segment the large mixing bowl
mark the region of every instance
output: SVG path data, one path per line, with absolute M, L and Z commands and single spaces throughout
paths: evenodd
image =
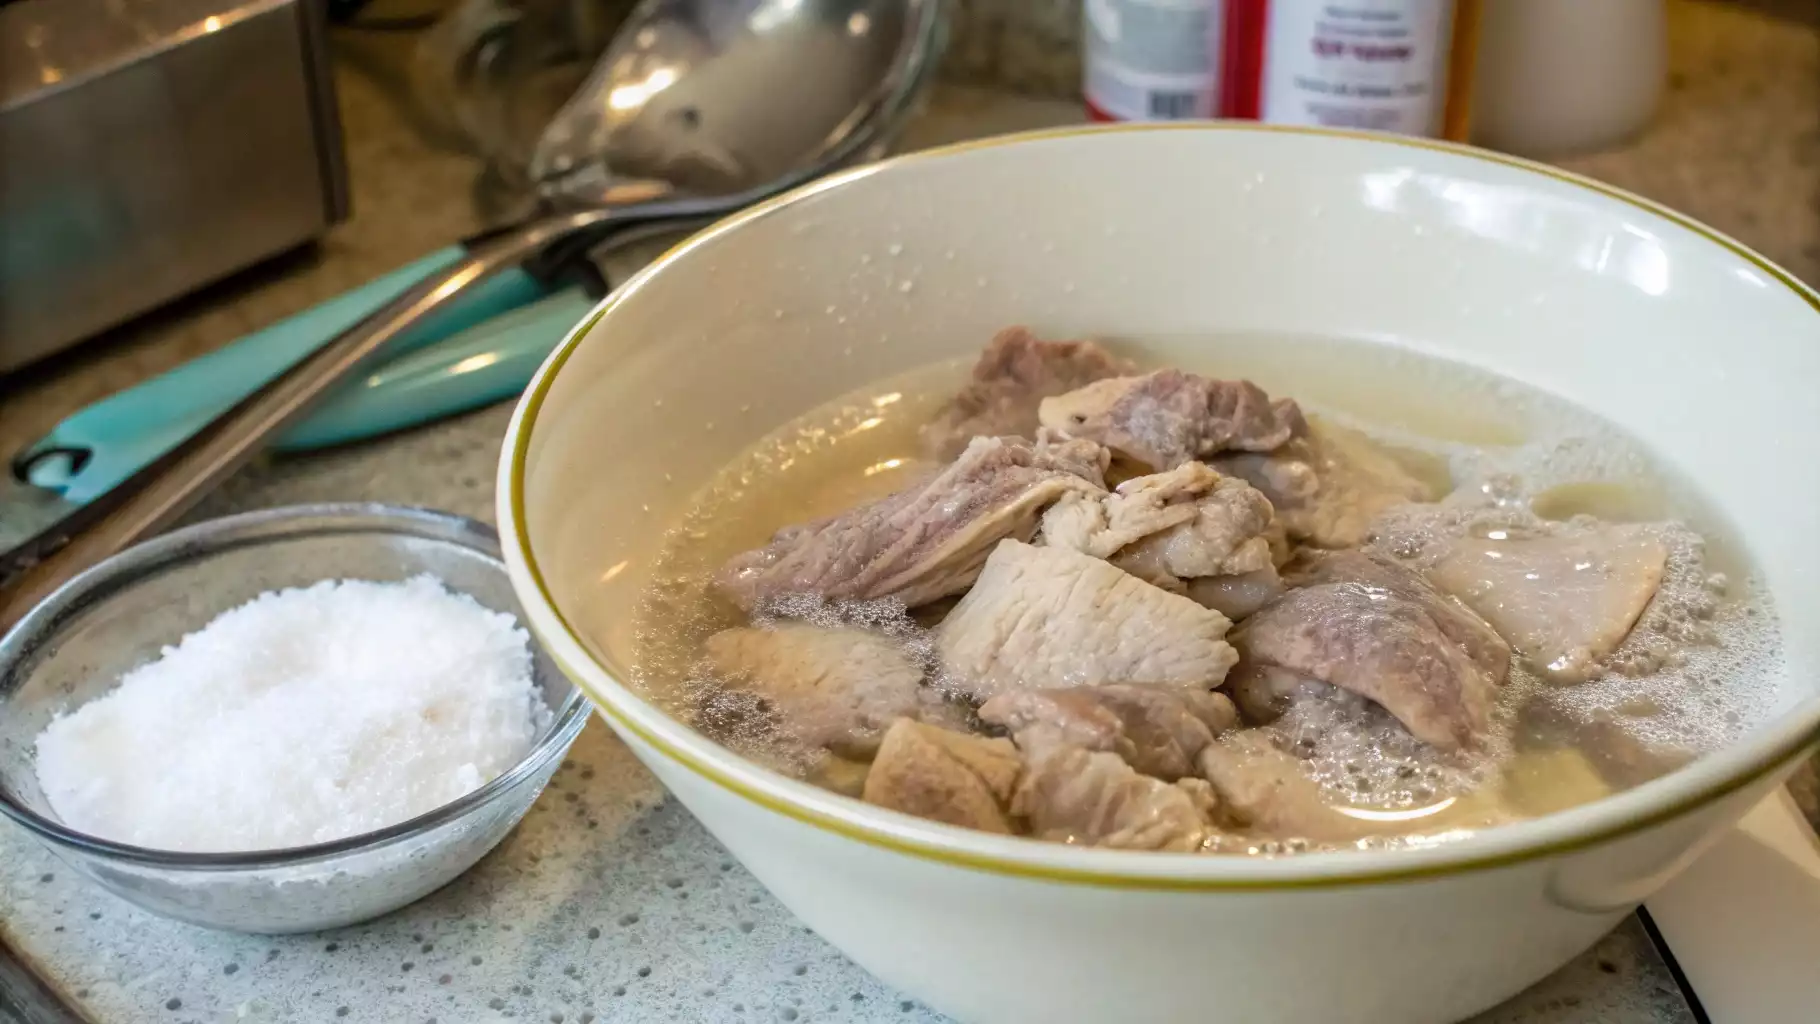
M 1628 194 L 1537 165 L 1451 146 L 1338 133 L 1217 124 L 1061 131 L 969 144 L 849 173 L 734 218 L 686 243 L 605 302 L 554 353 L 521 404 L 504 448 L 499 513 L 508 565 L 533 629 L 636 753 L 731 852 L 806 923 L 879 978 L 964 1021 L 1440 1021 L 1457 1019 L 1513 995 L 1590 945 L 1780 781 L 1815 742 L 1820 721 L 1815 634 L 1784 629 L 1788 667 L 1773 719 L 1734 745 L 1662 779 L 1588 806 L 1423 849 L 1257 859 L 1090 850 L 966 831 L 892 813 L 776 775 L 713 744 L 622 685 L 635 656 L 632 609 L 664 530 L 696 487 L 758 437 L 822 402 L 911 367 L 973 354 L 998 327 L 1019 322 L 1054 337 L 1093 334 L 1138 341 L 1159 361 L 1204 367 L 1207 337 L 1345 338 L 1438 354 L 1513 377 L 1602 413 L 1700 486 L 1745 542 L 1789 625 L 1820 619 L 1820 472 L 1820 297 L 1736 242 Z

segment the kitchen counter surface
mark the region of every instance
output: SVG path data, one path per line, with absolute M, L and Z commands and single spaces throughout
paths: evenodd
M 329 934 L 271 939 L 213 934 L 148 916 L 89 887 L 9 824 L 0 828 L 0 937 L 94 1021 L 461 1021 L 512 1018 L 559 1023 L 614 1019 L 916 1021 L 937 1017 L 879 984 L 799 925 L 674 804 L 597 720 L 524 824 L 471 874 L 422 902 L 382 921 Z M 48 366 L 0 382 L 0 447 L 10 451 L 79 406 L 350 287 L 477 228 L 470 158 L 433 146 L 401 110 L 380 46 L 345 38 L 340 79 L 357 214 L 315 253 L 282 259 Z M 1563 163 L 1681 209 L 1745 240 L 1808 281 L 1820 280 L 1820 32 L 1729 5 L 1675 4 L 1674 85 L 1653 128 L 1626 148 Z M 493 468 L 509 408 L 503 405 L 424 430 L 336 452 L 258 464 L 231 482 L 200 514 L 303 501 L 369 499 L 429 505 L 491 520 Z M 1635 918 L 1589 952 L 1483 1021 L 1690 1021 L 1695 1019 Z M 952 87 L 940 91 L 909 140 L 912 145 L 1079 120 L 1075 104 Z M 1809 815 L 1818 818 L 1812 772 L 1794 786 Z

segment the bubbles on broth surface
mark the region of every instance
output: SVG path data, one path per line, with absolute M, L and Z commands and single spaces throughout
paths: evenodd
M 1280 719 L 1266 727 L 1282 749 L 1301 758 L 1305 772 L 1337 802 L 1360 808 L 1398 811 L 1434 805 L 1437 801 L 1475 791 L 1494 775 L 1509 753 L 1509 712 L 1502 706 L 1495 713 L 1494 732 L 1484 749 L 1447 753 L 1418 741 L 1384 709 L 1349 692 L 1322 685 L 1292 703 Z
M 1196 373 L 1252 379 L 1275 395 L 1295 398 L 1314 416 L 1364 432 L 1388 448 L 1420 478 L 1456 491 L 1442 506 L 1386 518 L 1372 544 L 1419 567 L 1449 538 L 1490 524 L 1572 530 L 1576 514 L 1593 513 L 1610 522 L 1653 523 L 1669 554 L 1661 585 L 1630 635 L 1586 683 L 1549 683 L 1516 657 L 1495 711 L 1492 743 L 1472 754 L 1445 754 L 1417 741 L 1381 708 L 1337 690 L 1297 701 L 1268 730 L 1334 801 L 1359 808 L 1405 811 L 1491 791 L 1513 771 L 1533 769 L 1525 754 L 1576 742 L 1532 725 L 1535 709 L 1620 729 L 1625 742 L 1671 752 L 1614 785 L 1631 785 L 1742 734 L 1770 709 L 1782 670 L 1776 615 L 1720 521 L 1689 487 L 1663 474 L 1642 448 L 1591 413 L 1505 378 L 1406 351 L 1324 338 L 1288 346 L 1219 339 L 1158 345 L 1169 357 L 1124 345 L 1146 368 L 1173 364 Z M 824 782 L 826 766 L 757 714 L 757 702 L 702 671 L 701 646 L 712 633 L 748 621 L 708 587 L 708 577 L 734 554 L 764 545 L 778 528 L 828 516 L 900 489 L 937 468 L 919 458 L 917 431 L 963 379 L 971 358 L 915 370 L 808 413 L 755 444 L 707 483 L 669 533 L 638 611 L 633 683 L 657 703 L 749 757 Z M 942 687 L 930 630 L 946 607 L 910 611 L 883 602 L 831 603 L 795 598 L 760 609 L 755 624 L 784 620 L 862 626 L 891 638 Z M 1460 820 L 1439 813 L 1409 826 L 1411 833 L 1444 832 Z M 1432 837 L 1375 837 L 1356 844 L 1378 848 Z M 1192 362 L 1172 355 L 1190 349 L 1212 353 Z
M 844 600 L 830 601 L 812 594 L 789 594 L 766 600 L 755 609 L 751 619 L 753 626 L 772 627 L 785 622 L 797 622 L 827 628 L 851 627 L 864 629 L 890 640 L 916 665 L 923 670 L 927 681 L 940 687 L 940 661 L 931 630 L 916 620 L 900 601 L 890 599 L 867 601 Z
M 702 659 L 702 644 L 716 632 L 749 623 L 763 627 L 781 620 L 867 628 L 898 641 L 916 664 L 934 665 L 933 648 L 925 630 L 896 602 L 825 602 L 804 594 L 766 603 L 749 618 L 713 591 L 709 577 L 735 554 L 765 545 L 778 528 L 832 515 L 901 489 L 935 468 L 917 455 L 916 432 L 958 379 L 959 369 L 942 365 L 895 385 L 885 382 L 861 395 L 843 397 L 790 423 L 757 443 L 718 473 L 686 504 L 686 511 L 669 530 L 636 610 L 632 684 L 662 709 L 738 753 L 782 771 L 817 779 L 829 760 L 797 743 L 755 696 L 726 685 Z
M 1753 578 L 1737 584 L 1712 569 L 1708 541 L 1684 522 L 1670 517 L 1683 510 L 1660 504 L 1654 520 L 1634 528 L 1658 540 L 1667 554 L 1660 585 L 1627 636 L 1612 653 L 1597 661 L 1585 682 L 1557 683 L 1540 676 L 1517 649 L 1501 704 L 1510 709 L 1541 698 L 1582 719 L 1614 718 L 1645 745 L 1692 751 L 1710 750 L 1727 742 L 1769 710 L 1780 678 L 1780 642 L 1767 596 Z M 1476 456 L 1487 474 L 1437 505 L 1395 509 L 1380 520 L 1372 545 L 1420 569 L 1430 569 L 1453 541 L 1464 537 L 1582 536 L 1604 524 L 1584 514 L 1547 520 L 1535 513 L 1532 495 L 1559 489 L 1559 480 L 1593 477 L 1600 465 L 1583 457 L 1596 447 L 1574 443 L 1540 446 L 1545 457 L 1520 449 L 1507 462 Z M 1511 468 L 1549 482 L 1548 488 L 1530 488 Z M 1603 425 L 1575 423 L 1574 427 L 1591 430 Z M 1607 469 L 1625 462 L 1600 460 Z

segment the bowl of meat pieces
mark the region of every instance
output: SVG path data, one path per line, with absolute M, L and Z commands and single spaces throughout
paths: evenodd
M 502 455 L 499 517 L 507 563 L 531 628 L 624 740 L 719 840 L 807 925 L 886 982 L 961 1020 L 980 1021 L 1227 1020 L 1455 1021 L 1510 997 L 1593 943 L 1792 770 L 1820 730 L 1820 674 L 1797 623 L 1820 607 L 1819 545 L 1802 512 L 1819 502 L 1820 424 L 1812 394 L 1820 298 L 1759 255 L 1672 211 L 1575 175 L 1472 149 L 1368 135 L 1219 125 L 1068 130 L 967 143 L 842 175 L 717 224 L 611 295 L 555 352 L 518 408 Z

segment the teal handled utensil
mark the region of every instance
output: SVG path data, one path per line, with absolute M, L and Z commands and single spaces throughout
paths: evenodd
M 322 304 L 78 411 L 21 451 L 0 472 L 0 559 L 29 563 L 68 524 L 79 521 L 84 510 L 186 442 L 203 427 L 342 332 L 394 301 L 426 278 L 443 272 L 467 258 L 467 245 L 450 246 Z M 547 295 L 549 288 L 521 268 L 513 267 L 479 281 L 391 338 L 389 352 L 409 353 Z M 452 376 L 445 382 L 445 394 L 470 382 Z M 523 363 L 523 358 L 500 360 L 506 367 Z M 522 344 L 526 336 L 516 332 L 511 337 Z M 563 330 L 553 327 L 552 345 Z
M 451 246 L 313 308 L 255 332 L 149 380 L 90 405 L 64 419 L 42 438 L 26 446 L 13 460 L 14 474 L 24 481 L 53 491 L 79 505 L 109 490 L 181 443 L 184 439 L 332 338 L 400 295 L 412 285 L 464 258 L 464 246 Z M 404 331 L 394 342 L 399 355 L 415 352 L 475 325 L 550 295 L 548 287 L 516 267 L 479 283 L 459 299 Z
M 650 222 L 620 229 L 587 256 L 590 273 L 584 276 L 593 287 L 571 285 L 387 363 L 365 377 L 342 387 L 273 445 L 281 451 L 299 451 L 349 443 L 420 425 L 519 395 L 552 349 L 579 323 L 598 300 L 669 247 L 711 223 L 713 218 L 678 218 Z
M 272 445 L 278 450 L 297 451 L 329 447 L 372 438 L 507 399 L 521 392 L 548 353 L 597 301 L 579 286 L 559 290 L 387 362 L 366 377 L 343 388 Z M 30 449 L 22 462 L 27 482 L 79 501 L 105 490 L 157 457 L 168 434 L 189 425 L 180 419 L 167 420 L 142 433 L 131 417 L 101 403 L 73 415 Z M 88 453 L 84 462 L 72 453 Z
M 551 350 L 585 316 L 596 300 L 579 286 L 558 291 L 438 343 L 385 364 L 364 379 L 337 393 L 274 444 L 278 450 L 297 451 L 335 446 L 412 427 L 513 397 L 521 393 Z
M 575 285 L 551 290 L 521 270 L 503 271 L 500 285 L 484 282 L 442 315 L 428 317 L 395 344 L 400 354 L 364 377 L 343 386 L 273 445 L 279 450 L 298 451 L 364 440 L 491 404 L 518 394 L 550 351 L 617 277 L 639 264 L 637 249 L 678 240 L 710 222 L 701 218 L 657 221 L 620 230 L 589 255 L 591 288 Z M 20 453 L 14 468 L 23 481 L 80 505 L 117 486 L 235 401 L 234 386 L 248 376 L 273 376 L 308 347 L 308 333 L 320 328 L 319 316 L 339 298 L 74 413 Z M 392 291 L 415 267 L 357 290 Z M 340 299 L 367 299 L 351 292 Z

